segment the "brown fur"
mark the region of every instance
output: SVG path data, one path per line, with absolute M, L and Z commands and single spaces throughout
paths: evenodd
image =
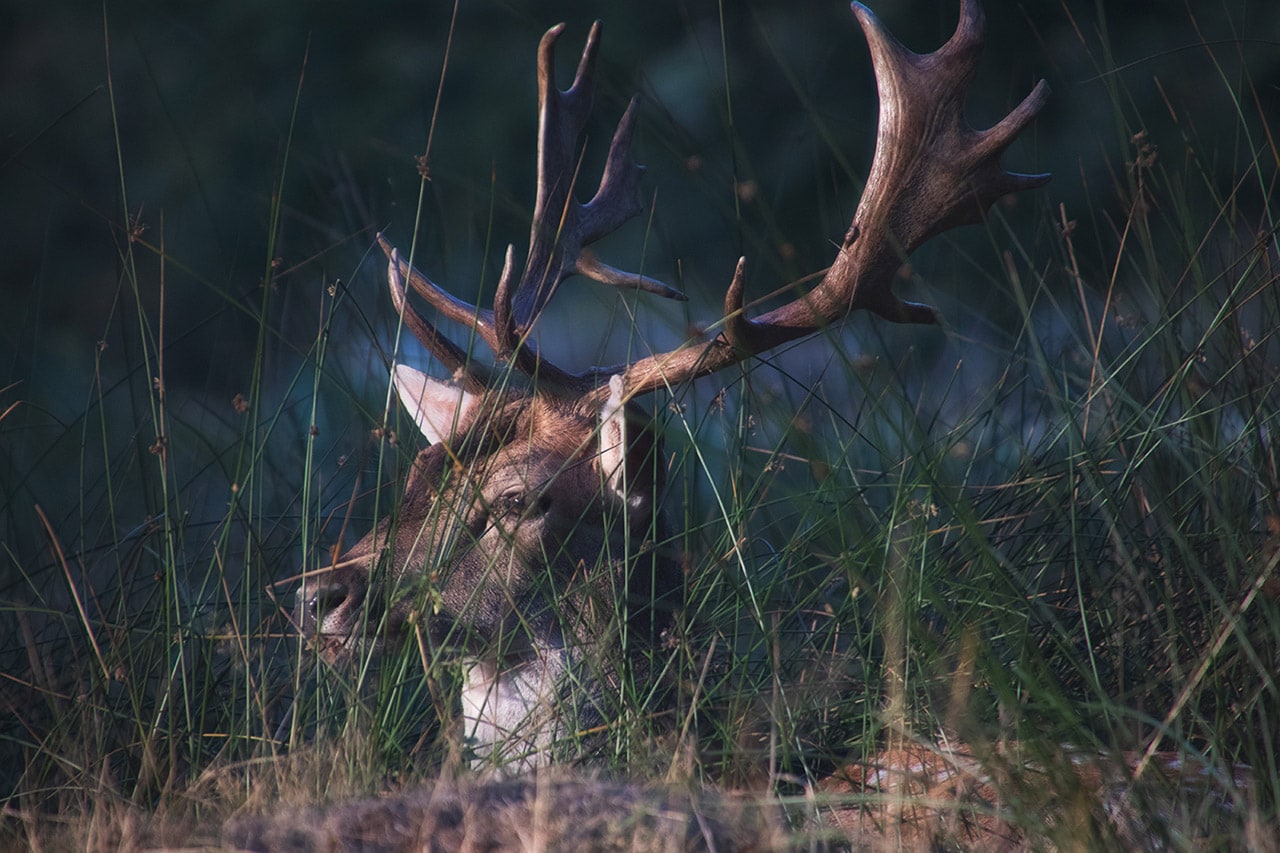
M 308 579 L 299 594 L 298 622 L 330 661 L 344 663 L 365 654 L 379 655 L 418 632 L 425 644 L 454 650 L 476 666 L 476 680 L 544 665 L 551 668 L 547 679 L 566 681 L 560 696 L 522 736 L 545 745 L 556 716 L 568 717 L 577 730 L 598 729 L 609 717 L 605 696 L 617 696 L 619 679 L 627 676 L 643 684 L 651 670 L 648 657 L 678 609 L 682 578 L 677 567 L 653 545 L 667 536 L 654 506 L 662 483 L 661 449 L 639 412 L 627 412 L 626 498 L 608 489 L 599 446 L 600 414 L 576 403 L 552 397 L 492 392 L 467 412 L 450 437 L 418 453 L 399 512 L 329 566 Z

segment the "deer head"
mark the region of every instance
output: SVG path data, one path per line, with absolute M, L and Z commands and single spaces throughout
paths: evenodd
M 575 735 L 609 720 L 621 680 L 652 678 L 647 655 L 668 627 L 681 598 L 681 573 L 655 544 L 668 538 L 656 506 L 664 469 L 660 443 L 630 401 L 637 396 L 683 384 L 839 322 L 854 310 L 867 309 L 893 322 L 934 323 L 933 308 L 900 300 L 890 288 L 894 273 L 909 253 L 940 231 L 979 221 L 997 198 L 1044 184 L 1049 176 L 1012 174 L 1001 167 L 1000 156 L 1043 105 L 1049 92 L 1043 80 L 1013 112 L 992 129 L 976 132 L 963 118 L 964 99 L 978 60 L 983 19 L 975 0 L 963 0 L 957 33 L 937 52 L 920 56 L 904 48 L 863 5 L 852 5 L 871 48 L 880 97 L 878 140 L 867 186 L 835 259 L 818 284 L 786 304 L 752 320 L 744 310 L 744 260 L 740 260 L 727 288 L 719 334 L 628 364 L 570 372 L 543 359 L 528 335 L 563 280 L 574 273 L 617 288 L 636 288 L 668 298 L 684 298 L 662 282 L 607 266 L 587 248 L 637 214 L 641 168 L 630 159 L 636 102 L 629 106 L 616 129 L 598 190 L 586 203 L 577 200 L 577 146 L 591 106 L 600 24 L 592 27 L 571 88 L 560 91 L 553 82 L 553 54 L 562 26 L 547 31 L 538 50 L 539 128 L 537 193 L 528 253 L 519 275 L 509 247 L 491 310 L 463 303 L 410 266 L 381 234 L 392 301 L 411 332 L 453 375 L 439 381 L 401 364 L 392 373 L 398 396 L 430 444 L 414 462 L 396 525 L 385 523 L 335 562 L 308 577 L 297 593 L 297 621 L 329 658 L 340 659 L 357 649 L 418 630 L 434 643 L 459 648 L 466 662 L 462 718 L 481 756 L 530 764 L 582 747 Z M 470 327 L 503 367 L 485 368 L 437 330 L 408 299 L 410 289 L 441 317 Z M 527 390 L 512 390 L 511 369 L 530 378 Z

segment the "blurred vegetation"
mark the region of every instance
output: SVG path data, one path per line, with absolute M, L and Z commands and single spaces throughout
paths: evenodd
M 692 324 L 714 321 L 735 259 L 747 256 L 750 292 L 761 295 L 826 265 L 856 203 L 874 142 L 876 110 L 869 58 L 845 3 L 684 3 L 478 2 L 447 4 L 144 4 L 38 4 L 20 0 L 0 9 L 0 292 L 8 311 L 0 337 L 0 697 L 25 711 L 0 728 L 0 797 L 75 778 L 87 791 L 116 773 L 145 804 L 212 759 L 245 760 L 282 731 L 323 727 L 278 716 L 294 683 L 207 663 L 251 627 L 269 640 L 232 656 L 270 672 L 284 624 L 264 590 L 287 597 L 295 573 L 321 550 L 365 531 L 412 448 L 378 443 L 395 328 L 372 235 L 383 229 L 403 248 L 416 239 L 416 264 L 468 300 L 491 291 L 508 241 L 523 252 L 533 191 L 535 46 L 546 27 L 563 20 L 559 83 L 566 86 L 591 20 L 605 21 L 597 110 L 584 163 L 591 174 L 630 95 L 642 97 L 636 160 L 648 166 L 646 215 L 606 241 L 602 258 L 673 282 L 692 297 L 686 307 L 568 285 L 541 331 L 553 357 L 578 365 L 679 342 Z M 1042 703 L 1090 696 L 1104 706 L 1066 737 L 1118 728 L 1146 735 L 1185 681 L 1189 664 L 1234 604 L 1280 510 L 1269 440 L 1275 406 L 1274 116 L 1280 115 L 1280 20 L 1265 3 L 987 2 L 988 46 L 969 111 L 978 127 L 1000 118 L 1043 76 L 1054 89 L 1050 104 L 1006 159 L 1009 168 L 1055 173 L 1050 187 L 999 206 L 990 226 L 948 235 L 918 252 L 899 289 L 941 307 L 947 329 L 894 328 L 859 317 L 831 339 L 773 356 L 744 383 L 736 373 L 699 384 L 686 419 L 665 412 L 693 552 L 721 555 L 749 525 L 765 598 L 795 594 L 795 613 L 825 606 L 815 591 L 881 590 L 887 579 L 864 567 L 927 565 L 911 592 L 924 615 L 925 681 L 958 654 L 958 635 L 980 623 L 989 633 L 987 682 L 1003 715 L 1022 678 L 1054 685 Z M 1273 652 L 1242 627 L 1193 704 L 1200 716 L 1180 740 L 1203 748 L 1221 720 L 1264 734 L 1236 752 L 1257 763 L 1276 734 Z M 954 28 L 953 2 L 903 0 L 872 7 L 910 48 L 933 50 Z M 719 626 L 739 618 L 724 577 L 709 573 L 692 592 Z M 1187 599 L 1143 587 L 1176 561 L 1204 592 Z M 871 675 L 838 734 L 857 745 L 857 714 L 877 705 L 884 684 Z M 1124 623 L 1116 612 L 1158 614 L 1178 641 L 1159 647 L 1149 620 Z M 1061 613 L 1090 594 L 1114 605 L 1076 623 Z M 32 652 L 74 634 L 73 662 Z M 233 715 L 207 695 L 252 694 Z M 149 726 L 172 712 L 172 737 L 152 738 Z M 735 502 L 717 528 L 713 505 L 732 492 Z M 96 750 L 112 756 L 102 767 L 75 763 Z M 414 165 L 430 140 L 429 183 Z M 735 386 L 726 409 L 712 405 L 722 384 Z M 610 329 L 606 342 L 562 329 Z M 853 644 L 881 654 L 880 635 Z M 1014 578 L 1009 565 L 1042 571 Z

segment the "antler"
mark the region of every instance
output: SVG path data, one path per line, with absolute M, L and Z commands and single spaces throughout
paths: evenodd
M 861 2 L 852 4 L 870 47 L 881 102 L 876 149 L 866 187 L 837 257 L 818 285 L 795 300 L 751 321 L 743 315 L 744 261 L 740 259 L 725 298 L 723 331 L 709 342 L 647 357 L 626 368 L 623 375 L 627 398 L 703 376 L 833 324 L 857 309 L 867 309 L 893 322 L 934 323 L 937 317 L 930 306 L 900 300 L 890 287 L 901 260 L 931 237 L 959 225 L 980 223 L 990 205 L 1004 195 L 1045 185 L 1051 176 L 1009 173 L 1000 166 L 1000 157 L 1047 101 L 1049 86 L 1042 79 L 1018 107 L 992 129 L 975 131 L 963 116 L 965 96 L 975 74 L 982 41 L 983 15 L 975 0 L 962 0 L 959 23 L 951 39 L 935 53 L 920 55 L 906 49 Z
M 585 248 L 638 213 L 638 181 L 644 170 L 630 159 L 635 103 L 633 98 L 615 132 L 600 187 L 585 206 L 574 199 L 575 147 L 590 108 L 600 23 L 594 24 L 571 88 L 557 92 L 552 81 L 553 50 L 563 26 L 549 30 L 540 43 L 538 64 L 540 109 L 538 187 L 528 258 L 516 283 L 510 246 L 492 311 L 472 306 L 449 295 L 404 262 L 380 234 L 379 242 L 390 258 L 389 282 L 395 303 L 423 344 L 472 388 L 493 384 L 489 375 L 406 303 L 403 278 L 443 317 L 469 326 L 501 358 L 553 391 L 586 394 L 602 402 L 610 395 L 609 378 L 621 375 L 625 399 L 702 377 L 833 324 L 863 308 L 895 322 L 932 323 L 937 319 L 932 307 L 902 300 L 892 290 L 893 276 L 903 259 L 931 237 L 959 225 L 980 223 L 990 205 L 1002 196 L 1045 185 L 1050 175 L 1005 172 L 999 158 L 1046 102 L 1050 88 L 1042 79 L 1020 105 L 993 128 L 977 132 L 964 118 L 964 100 L 977 68 L 984 19 L 976 0 L 961 0 L 960 19 L 953 37 L 937 51 L 923 56 L 906 49 L 861 2 L 852 5 L 870 47 L 880 100 L 877 144 L 866 188 L 834 262 L 812 290 L 752 321 L 744 315 L 744 259 L 740 259 L 725 297 L 722 330 L 715 338 L 646 357 L 629 365 L 567 372 L 541 359 L 526 335 L 563 279 L 576 272 L 608 285 L 636 288 L 682 300 L 680 292 L 650 278 L 617 270 L 596 260 Z
M 516 368 L 564 390 L 585 391 L 622 368 L 594 368 L 582 374 L 571 374 L 541 359 L 527 334 L 564 279 L 576 273 L 614 287 L 639 289 L 669 298 L 686 299 L 681 292 L 653 278 L 620 270 L 602 262 L 585 248 L 611 232 L 642 211 L 637 194 L 644 169 L 631 159 L 630 150 L 634 132 L 636 99 L 632 99 L 616 129 L 598 190 L 586 205 L 573 198 L 579 162 L 577 144 L 591 111 L 601 23 L 593 24 L 570 89 L 560 91 L 554 87 L 554 50 L 564 24 L 552 28 L 543 36 L 538 49 L 539 116 L 537 191 L 528 253 L 520 279 L 515 279 L 513 246 L 508 248 L 492 311 L 456 299 L 405 262 L 381 234 L 377 240 L 390 260 L 389 283 L 393 300 L 417 338 L 454 373 L 461 372 L 470 386 L 491 384 L 486 370 L 467 361 L 466 352 L 441 334 L 406 301 L 404 279 L 444 318 L 470 326 L 500 360 L 511 360 Z

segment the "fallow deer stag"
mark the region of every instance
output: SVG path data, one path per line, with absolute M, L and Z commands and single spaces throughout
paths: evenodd
M 817 286 L 754 320 L 744 313 L 744 260 L 740 260 L 727 288 L 719 334 L 627 364 L 572 372 L 549 363 L 530 340 L 530 331 L 564 279 L 576 273 L 607 285 L 680 298 L 680 293 L 653 279 L 615 269 L 598 260 L 587 247 L 640 213 L 638 188 L 643 169 L 630 158 L 636 111 L 634 100 L 617 125 L 599 187 L 589 202 L 577 201 L 577 146 L 591 107 L 600 25 L 593 25 L 570 89 L 555 88 L 552 59 L 562 26 L 547 31 L 538 49 L 539 131 L 536 199 L 527 258 L 518 273 L 509 247 L 491 310 L 460 302 L 415 269 L 381 235 L 392 299 L 405 324 L 453 376 L 442 382 L 400 363 L 392 372 L 399 399 L 430 443 L 415 459 L 396 524 L 384 523 L 331 565 L 308 575 L 297 594 L 297 622 L 334 661 L 413 633 L 465 660 L 462 718 L 478 759 L 525 768 L 581 753 L 584 735 L 623 713 L 617 697 L 657 695 L 651 657 L 682 601 L 682 574 L 657 544 L 669 539 L 656 505 L 663 479 L 661 443 L 629 400 L 662 389 L 673 388 L 837 323 L 850 313 L 865 308 L 893 322 L 934 323 L 933 308 L 900 300 L 891 287 L 895 272 L 914 248 L 947 229 L 980 222 L 989 206 L 1004 195 L 1042 186 L 1049 176 L 1005 172 L 999 158 L 1045 103 L 1049 89 L 1043 81 L 996 127 L 978 132 L 963 118 L 964 101 L 978 61 L 984 21 L 976 0 L 963 0 L 956 34 L 935 53 L 920 56 L 904 48 L 864 5 L 852 4 L 871 49 L 880 99 L 877 145 L 865 191 L 833 262 Z M 497 367 L 485 367 L 437 330 L 409 300 L 409 289 L 447 321 L 465 324 L 494 353 Z M 509 367 L 530 378 L 525 389 L 514 389 Z

